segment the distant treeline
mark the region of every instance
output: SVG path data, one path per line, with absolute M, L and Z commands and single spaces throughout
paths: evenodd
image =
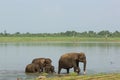
M 55 33 L 32 33 L 26 32 L 28 33 L 23 33 L 17 32 L 13 34 L 7 33 L 5 30 L 4 33 L 0 33 L 0 37 L 67 37 L 65 36 L 70 37 L 120 37 L 120 32 L 119 31 L 111 32 L 106 30 L 104 31 L 96 32 L 92 31 L 78 32 L 74 31 L 70 31 Z

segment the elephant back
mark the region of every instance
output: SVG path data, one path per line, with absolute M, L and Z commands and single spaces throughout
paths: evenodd
M 63 54 L 60 58 L 60 60 L 68 59 L 72 60 L 70 59 L 75 59 L 79 57 L 76 55 L 78 53 L 67 53 Z
M 30 63 L 32 64 L 28 64 L 25 69 L 25 72 L 31 72 L 29 73 L 39 72 L 39 65 L 38 64 Z
M 40 66 L 43 65 L 44 67 L 45 59 L 46 58 L 36 58 L 34 59 L 33 59 L 32 63 L 39 64 Z

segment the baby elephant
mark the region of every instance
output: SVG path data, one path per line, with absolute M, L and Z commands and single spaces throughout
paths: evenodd
M 25 72 L 28 73 L 33 73 L 40 72 L 40 68 L 38 64 L 32 63 L 30 64 L 28 64 L 25 69 Z
M 51 63 L 53 61 L 49 58 L 37 58 L 33 59 L 32 63 L 38 64 L 39 66 L 40 72 L 44 72 L 44 69 L 45 65 Z
M 40 65 L 39 66 L 40 73 L 41 72 L 43 72 L 43 69 L 45 65 L 45 60 L 47 59 L 43 58 L 36 58 L 32 60 L 32 63 Z
M 50 63 L 52 63 L 52 60 L 48 58 L 46 58 L 45 63 L 45 67 L 44 68 L 46 73 L 51 73 L 56 72 L 54 70 L 54 66 Z
M 45 72 L 48 73 L 54 73 L 55 71 L 54 70 L 54 66 L 53 66 L 50 64 L 46 64 L 45 68 Z

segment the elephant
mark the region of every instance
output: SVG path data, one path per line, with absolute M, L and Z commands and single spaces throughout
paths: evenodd
M 54 70 L 54 66 L 52 66 L 51 62 L 52 64 L 52 60 L 48 58 L 46 58 L 45 63 L 45 72 L 47 73 L 51 73 L 56 72 Z
M 47 64 L 51 64 L 52 62 L 53 61 L 49 58 L 45 58 L 45 66 Z
M 25 72 L 28 73 L 33 73 L 40 72 L 39 65 L 34 63 L 30 63 L 32 64 L 28 64 L 25 69 Z
M 80 70 L 79 66 L 79 62 L 85 63 L 84 64 L 83 68 L 84 72 L 85 75 L 86 70 L 86 62 L 87 64 L 85 53 L 81 52 L 80 53 L 74 52 L 70 52 L 72 53 L 66 53 L 61 56 L 58 63 L 58 73 L 59 75 L 62 68 L 67 70 L 67 73 L 69 73 L 69 69 L 72 68 L 74 68 L 74 72 L 77 72 L 79 75 Z
M 45 58 L 37 58 L 33 59 L 32 63 L 38 64 L 39 66 L 40 72 L 43 72 L 43 69 L 45 65 Z
M 51 73 L 56 72 L 54 70 L 54 66 L 53 66 L 50 64 L 46 64 L 45 69 L 46 74 L 47 73 Z
M 42 73 L 44 69 L 46 63 L 51 63 L 53 61 L 49 58 L 36 58 L 34 59 L 33 59 L 32 63 L 39 64 L 39 67 L 41 68 L 39 68 Z

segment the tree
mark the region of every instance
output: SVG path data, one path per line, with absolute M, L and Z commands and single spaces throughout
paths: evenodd
M 75 31 L 66 31 L 65 34 L 67 36 L 72 36 L 70 37 L 74 36 L 72 37 L 76 36 L 77 32 Z
M 89 31 L 88 33 L 89 37 L 95 37 L 96 35 L 97 34 L 93 31 Z
M 7 32 L 8 31 L 4 30 L 4 34 L 6 37 L 7 33 Z
M 119 31 L 115 31 L 112 35 L 114 37 L 120 37 L 120 32 Z
M 101 31 L 97 34 L 100 35 L 102 37 L 108 37 L 112 34 L 108 31 Z

